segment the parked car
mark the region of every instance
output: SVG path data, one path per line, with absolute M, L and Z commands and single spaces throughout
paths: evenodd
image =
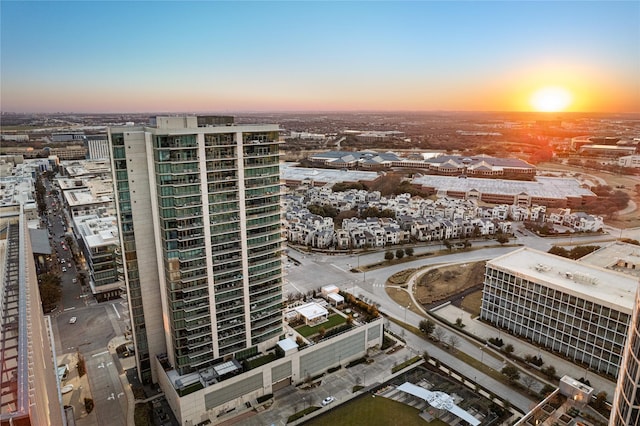
M 335 398 L 333 396 L 329 396 L 322 400 L 322 405 L 325 406 L 335 401 Z
M 75 324 L 77 321 L 77 317 L 74 316 L 70 318 L 69 323 L 70 324 Z

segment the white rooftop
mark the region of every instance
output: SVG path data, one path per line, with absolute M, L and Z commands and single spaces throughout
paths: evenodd
M 78 216 L 74 218 L 75 225 L 88 247 L 98 247 L 108 245 L 118 245 L 119 243 L 118 223 L 115 217 L 112 216 L 101 218 L 96 215 L 90 215 L 86 216 Z
M 378 172 L 356 171 L 349 170 L 345 171 L 337 169 L 321 169 L 311 168 L 293 167 L 298 163 L 289 163 L 280 163 L 280 177 L 284 180 L 294 180 L 301 181 L 309 179 L 317 182 L 328 183 L 350 182 L 367 181 L 373 181 L 379 177 Z
M 498 179 L 465 178 L 442 176 L 426 175 L 413 179 L 412 183 L 444 190 L 458 191 L 467 192 L 473 190 L 488 194 L 502 194 L 515 195 L 523 193 L 533 197 L 537 197 L 563 199 L 568 196 L 572 197 L 587 196 L 596 196 L 593 192 L 582 187 L 576 179 L 570 178 L 536 177 L 536 181 L 522 181 Z
M 86 189 L 76 189 L 64 191 L 63 194 L 69 206 L 73 207 L 85 205 L 100 204 L 111 203 L 111 198 L 107 196 L 95 196 L 90 190 L 85 188 Z
M 298 307 L 294 308 L 296 312 L 309 320 L 314 320 L 314 319 L 323 317 L 328 315 L 328 311 L 324 308 L 318 304 L 314 302 L 309 303 L 305 304 Z
M 640 265 L 640 246 L 623 242 L 617 241 L 601 248 L 579 259 L 580 262 L 587 264 L 604 268 L 613 269 L 625 273 L 636 276 L 640 275 L 640 269 L 633 269 L 629 267 L 625 268 L 617 268 L 617 264 L 621 261 L 634 265 Z
M 290 350 L 298 348 L 298 346 L 294 340 L 290 338 L 286 338 L 284 339 L 279 341 L 278 344 L 280 347 L 285 353 Z
M 631 276 L 529 248 L 525 247 L 488 261 L 486 265 L 514 273 L 545 285 L 588 300 L 592 300 L 606 306 L 628 314 L 632 313 L 635 293 L 638 286 L 637 279 Z
M 408 382 L 406 382 L 396 388 L 399 390 L 411 394 L 428 402 L 432 406 L 437 409 L 446 410 L 474 426 L 478 426 L 481 422 L 469 413 L 455 404 L 451 396 L 441 391 L 437 391 L 433 392 Z
M 333 301 L 337 303 L 341 303 L 344 302 L 344 297 L 337 293 L 329 293 L 327 297 Z

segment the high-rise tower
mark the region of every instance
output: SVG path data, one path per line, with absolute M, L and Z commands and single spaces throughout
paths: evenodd
M 109 128 L 109 136 L 122 246 L 122 271 L 125 278 L 139 374 L 143 382 L 157 381 L 152 358 L 164 353 L 179 375 L 186 374 L 211 365 L 217 360 L 233 357 L 245 358 L 275 343 L 282 330 L 282 289 L 280 193 L 278 125 L 234 125 L 230 117 L 184 117 L 157 117 L 153 126 Z
M 621 426 L 636 425 L 640 424 L 640 286 L 636 293 L 635 305 L 632 318 L 629 327 L 629 332 L 626 343 L 622 363 L 620 367 L 616 389 L 613 402 L 611 416 L 609 426 Z

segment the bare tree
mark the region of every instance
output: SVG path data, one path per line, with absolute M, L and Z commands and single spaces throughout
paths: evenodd
M 445 330 L 440 327 L 436 327 L 432 334 L 436 340 L 437 341 L 442 341 L 446 333 L 445 334 Z
M 456 348 L 459 346 L 460 342 L 460 340 L 458 336 L 453 334 L 449 336 L 448 342 L 455 353 Z
M 532 376 L 528 375 L 524 375 L 521 379 L 522 383 L 526 386 L 527 390 L 530 390 L 532 386 L 536 383 L 536 381 Z

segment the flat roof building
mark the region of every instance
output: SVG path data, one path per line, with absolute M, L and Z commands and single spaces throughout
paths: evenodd
M 50 425 L 54 426 L 63 425 L 63 414 L 62 400 L 58 384 L 54 355 L 54 342 L 51 324 L 48 318 L 43 316 L 34 261 L 24 212 L 22 210 L 17 217 L 2 220 L 0 228 L 7 238 L 0 238 L 0 273 L 2 280 L 0 287 L 0 326 L 2 330 L 0 334 L 0 425 L 5 426 L 11 425 L 30 426 Z
M 98 302 L 109 300 L 120 297 L 121 290 L 124 286 L 124 282 L 120 272 L 122 265 L 122 261 L 119 250 L 120 245 L 117 220 L 114 216 L 100 217 L 93 215 L 74 217 L 74 227 L 79 235 L 78 242 L 86 260 L 89 273 L 89 285 L 93 295 Z
M 458 177 L 425 175 L 413 179 L 412 184 L 421 187 L 425 192 L 454 198 L 473 199 L 494 204 L 525 205 L 543 205 L 551 207 L 577 207 L 583 205 L 587 200 L 596 198 L 596 194 L 589 190 L 582 187 L 576 179 L 570 178 L 554 178 L 537 176 L 534 181 L 522 181 L 498 179 L 464 178 Z
M 528 248 L 523 248 L 486 262 L 486 268 L 480 317 L 500 328 L 506 329 L 590 368 L 615 377 L 619 369 L 624 345 L 633 309 L 633 298 L 637 285 L 636 279 L 630 276 Z
M 624 273 L 636 277 L 640 277 L 640 246 L 620 241 L 616 241 L 597 250 L 579 259 L 580 262 Z
M 280 167 L 281 178 L 283 182 L 288 185 L 300 185 L 323 186 L 327 184 L 332 184 L 344 182 L 373 182 L 382 176 L 377 172 L 352 170 L 323 169 L 295 167 L 296 163 L 281 163 Z

